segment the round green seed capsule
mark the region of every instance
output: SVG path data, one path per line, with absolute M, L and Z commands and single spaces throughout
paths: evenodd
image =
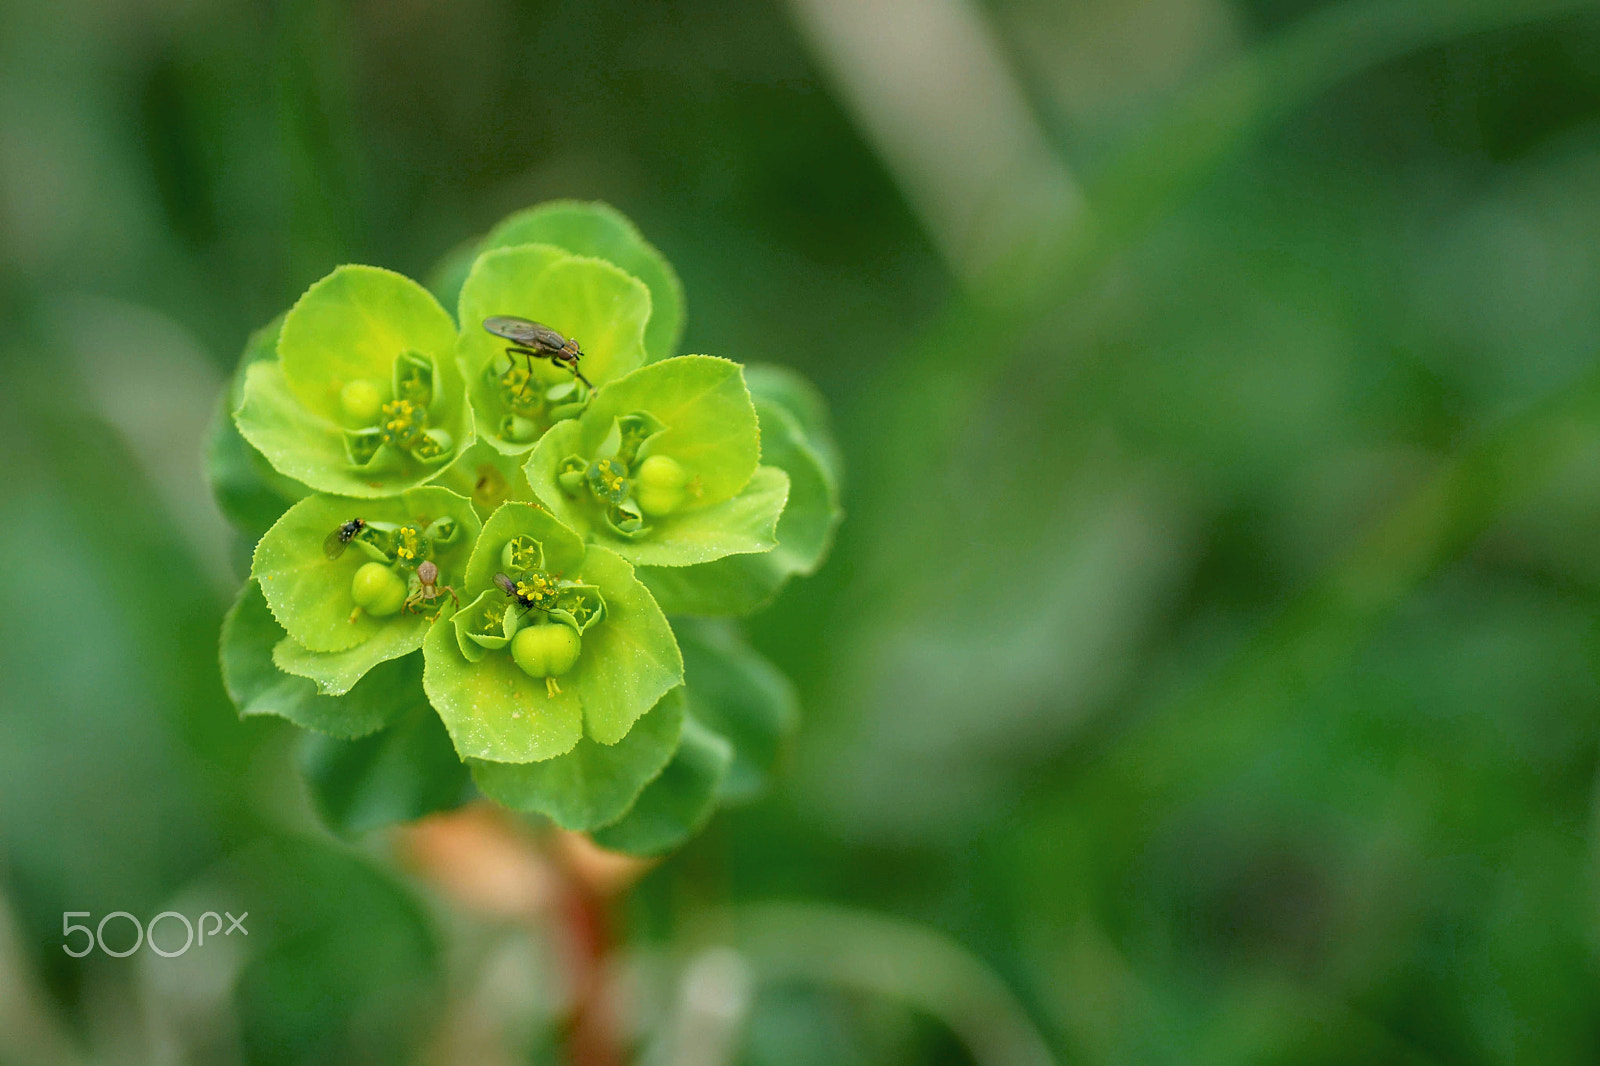
M 369 614 L 376 617 L 385 617 L 397 613 L 404 604 L 407 593 L 407 584 L 387 565 L 377 562 L 367 562 L 356 571 L 351 584 L 351 596 L 355 603 Z
M 370 425 L 376 421 L 382 405 L 382 396 L 378 388 L 370 381 L 358 379 L 346 383 L 341 392 L 341 405 L 344 412 L 350 419 L 363 425 Z
M 634 498 L 640 509 L 646 515 L 657 517 L 669 514 L 682 503 L 688 479 L 687 473 L 678 462 L 666 455 L 651 455 L 639 465 L 634 482 Z
M 544 678 L 560 676 L 570 671 L 577 661 L 581 648 L 581 637 L 569 625 L 557 623 L 528 626 L 518 630 L 511 643 L 512 656 L 517 665 L 531 677 Z

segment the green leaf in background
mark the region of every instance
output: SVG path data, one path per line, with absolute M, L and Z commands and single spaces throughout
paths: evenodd
M 481 434 L 507 453 L 525 452 L 583 391 L 573 392 L 577 378 L 568 370 L 536 357 L 531 360 L 532 379 L 524 381 L 529 357 L 506 353 L 510 342 L 481 328 L 486 317 L 508 315 L 537 321 L 580 343 L 583 354 L 578 368 L 596 388 L 627 374 L 644 362 L 644 330 L 650 315 L 650 294 L 643 284 L 605 261 L 574 256 L 552 246 L 533 244 L 492 250 L 479 257 L 461 288 L 459 310 L 462 326 L 458 348 L 460 370 L 466 381 Z
M 404 1063 L 430 1037 L 446 999 L 437 935 L 426 909 L 398 876 L 348 847 L 313 839 L 260 839 L 232 858 L 196 889 L 195 898 L 217 908 L 249 913 L 247 940 L 236 932 L 231 939 L 243 961 L 230 1001 L 243 1053 L 235 1051 L 222 1060 L 266 1066 L 347 1063 Z
M 280 472 L 320 491 L 363 497 L 379 496 L 416 486 L 436 475 L 454 454 L 472 443 L 473 423 L 454 355 L 456 332 L 453 320 L 427 291 L 403 276 L 374 267 L 343 266 L 312 286 L 283 319 L 275 360 L 263 360 L 249 365 L 234 416 L 239 432 Z M 422 380 L 406 381 L 408 365 L 425 368 Z M 351 434 L 361 434 L 362 451 L 354 453 Z
M 475 237 L 458 243 L 438 259 L 427 272 L 423 280 L 426 287 L 444 308 L 457 308 L 462 286 L 479 254 L 486 249 L 482 237 Z
M 313 734 L 301 738 L 296 760 L 318 814 L 331 829 L 349 838 L 381 826 L 411 821 L 438 810 L 449 809 L 464 801 L 468 771 L 455 754 L 447 733 L 434 710 L 421 698 L 415 703 L 382 730 L 351 741 Z
M 732 553 L 769 551 L 776 543 L 776 526 L 787 495 L 787 476 L 773 467 L 758 471 L 760 441 L 757 415 L 737 363 L 707 356 L 686 356 L 651 364 L 600 390 L 579 419 L 554 427 L 536 446 L 525 468 L 533 492 L 579 533 L 640 565 L 678 566 L 706 562 Z M 562 475 L 603 461 L 621 465 L 623 480 L 618 483 L 622 507 L 645 513 L 642 528 L 625 534 L 617 526 L 618 499 L 602 500 L 587 482 L 562 480 Z M 646 464 L 670 460 L 682 479 L 680 501 L 663 510 L 634 504 L 634 481 Z M 649 434 L 631 455 L 619 451 L 619 431 L 626 420 L 641 418 L 660 429 Z
M 372 670 L 341 699 L 319 694 L 313 681 L 283 673 L 273 663 L 273 649 L 284 637 L 284 631 L 272 615 L 256 581 L 247 581 L 223 622 L 219 657 L 223 682 L 241 717 L 268 714 L 283 717 L 309 730 L 350 739 L 367 735 L 385 727 L 395 716 L 422 697 L 420 685 L 420 657 L 414 656 L 392 661 Z
M 595 842 L 608 849 L 646 857 L 666 853 L 694 835 L 711 816 L 733 757 L 730 743 L 688 715 L 685 719 L 680 747 L 660 775 L 644 789 L 628 814 L 618 822 L 592 833 Z
M 785 408 L 765 400 L 758 400 L 756 405 L 762 436 L 762 463 L 784 470 L 789 476 L 789 498 L 777 528 L 779 545 L 772 554 L 778 556 L 774 562 L 794 574 L 813 574 L 827 556 L 836 528 L 842 517 L 837 479 L 819 451 L 808 441 L 800 425 Z
M 777 547 L 769 552 L 732 555 L 706 563 L 685 567 L 640 567 L 639 574 L 668 614 L 709 615 L 745 615 L 769 603 L 792 576 L 814 573 L 827 556 L 837 526 L 843 516 L 836 477 L 788 410 L 769 400 L 757 399 L 756 408 L 760 420 L 762 463 L 784 470 L 789 478 L 788 500 L 776 527 Z
M 472 761 L 472 777 L 485 795 L 512 809 L 545 815 L 564 829 L 584 832 L 617 821 L 629 810 L 642 790 L 666 767 L 678 745 L 684 722 L 684 691 L 682 687 L 671 690 L 616 745 L 602 745 L 585 736 L 569 753 L 540 763 L 518 764 Z
M 328 558 L 324 545 L 331 533 L 356 517 L 366 522 L 425 527 L 439 518 L 453 518 L 459 529 L 452 540 L 433 551 L 432 559 L 439 568 L 441 585 L 455 585 L 464 575 L 468 553 L 481 525 L 469 501 L 445 489 L 432 486 L 410 490 L 394 498 L 376 500 L 317 495 L 298 502 L 279 519 L 258 544 L 252 569 L 275 616 L 295 642 L 311 652 L 342 652 L 378 639 L 387 658 L 419 648 L 428 623 L 426 614 L 401 610 L 381 618 L 358 608 L 351 592 L 357 572 L 375 561 L 354 542 L 335 558 Z M 358 657 L 317 666 L 305 657 L 286 655 L 285 662 L 334 684 L 359 663 Z M 402 575 L 408 568 L 397 562 L 394 569 Z
M 843 478 L 842 460 L 832 431 L 827 402 L 821 393 L 806 377 L 786 366 L 752 362 L 744 367 L 746 384 L 759 407 L 762 401 L 778 405 L 787 411 L 796 422 L 805 441 L 826 466 L 836 486 Z
M 253 363 L 274 358 L 283 315 L 249 337 L 227 391 L 219 399 L 206 436 L 206 469 L 208 480 L 220 509 L 230 522 L 253 538 L 258 537 L 295 501 L 310 492 L 306 486 L 274 470 L 261 453 L 242 437 L 231 415 L 242 400 L 245 374 Z
M 532 243 L 554 245 L 575 254 L 605 260 L 644 283 L 650 294 L 651 312 L 644 338 L 648 361 L 656 361 L 675 355 L 686 317 L 682 284 L 670 264 L 640 233 L 631 221 L 606 203 L 562 200 L 544 203 L 516 213 L 499 223 L 484 242 L 482 250 Z
M 208 429 L 205 459 L 208 481 L 219 508 L 230 523 L 253 540 L 266 530 L 290 504 L 311 490 L 274 471 L 262 455 L 241 436 L 231 416 L 231 408 L 225 395 L 219 400 Z
M 696 720 L 725 738 L 732 746 L 732 761 L 721 788 L 722 799 L 736 802 L 751 799 L 763 791 L 785 743 L 799 722 L 799 705 L 793 684 L 777 667 L 747 645 L 735 626 L 730 623 L 681 619 L 674 622 L 685 664 L 685 678 L 690 710 Z
M 424 642 L 426 690 L 463 758 L 523 764 L 553 758 L 572 750 L 584 733 L 602 744 L 614 744 L 626 736 L 635 722 L 682 680 L 682 660 L 665 617 L 627 563 L 602 547 L 586 546 L 551 514 L 533 503 L 506 503 L 486 522 L 468 565 L 462 601 L 472 605 L 481 598 L 497 612 L 514 604 L 495 587 L 494 575 L 506 569 L 503 553 L 510 542 L 522 536 L 542 545 L 543 569 L 568 581 L 596 586 L 605 604 L 604 615 L 584 629 L 578 661 L 552 688 L 522 670 L 503 647 L 469 662 L 459 643 L 455 625 L 445 622 L 435 625 Z

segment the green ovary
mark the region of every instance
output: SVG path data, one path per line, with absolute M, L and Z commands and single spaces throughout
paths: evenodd
M 386 617 L 397 613 L 404 604 L 407 593 L 407 584 L 389 567 L 379 562 L 370 562 L 363 565 L 356 571 L 351 584 L 351 596 L 356 604 L 374 617 Z
M 641 463 L 635 475 L 634 486 L 634 499 L 644 514 L 657 517 L 672 513 L 682 502 L 689 477 L 679 463 L 666 455 L 655 455 L 647 458 Z
M 356 423 L 364 425 L 373 423 L 379 415 L 382 404 L 382 395 L 377 387 L 372 382 L 358 379 L 348 382 L 341 391 L 341 406 L 345 414 Z
M 558 623 L 529 626 L 518 630 L 511 643 L 512 656 L 517 665 L 530 676 L 536 678 L 548 678 L 560 676 L 570 671 L 578 659 L 581 649 L 581 638 L 571 627 Z

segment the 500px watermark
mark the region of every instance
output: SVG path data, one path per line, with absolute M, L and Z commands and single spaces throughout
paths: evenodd
M 176 911 L 161 912 L 144 925 L 128 911 L 114 911 L 103 916 L 93 930 L 87 925 L 71 922 L 75 917 L 91 918 L 91 912 L 63 912 L 63 949 L 68 955 L 78 958 L 88 955 L 97 947 L 106 955 L 118 958 L 130 956 L 146 944 L 159 955 L 170 958 L 182 955 L 195 945 L 203 946 L 208 935 L 215 939 L 219 932 L 226 937 L 237 931 L 248 936 L 248 932 L 243 923 L 249 912 L 245 912 L 236 918 L 230 913 L 203 912 L 196 923 Z M 126 919 L 133 927 L 135 938 L 132 946 L 122 950 L 114 950 L 106 945 L 104 934 L 108 922 L 117 918 Z M 156 943 L 156 927 L 164 920 L 180 923 L 186 932 L 182 946 L 168 951 Z M 79 931 L 85 935 L 81 950 L 75 950 L 70 937 Z M 205 927 L 208 918 L 214 923 L 210 931 Z M 223 931 L 223 914 L 230 924 Z

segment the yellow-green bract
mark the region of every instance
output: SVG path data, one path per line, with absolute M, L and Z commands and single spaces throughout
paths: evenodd
M 287 634 L 274 650 L 274 661 L 283 671 L 316 680 L 322 692 L 337 694 L 347 691 L 372 666 L 419 649 L 431 615 L 445 604 L 416 605 L 421 609 L 374 615 L 356 601 L 355 575 L 372 563 L 392 566 L 399 581 L 407 583 L 421 557 L 405 555 L 409 548 L 398 542 L 391 553 L 360 539 L 332 559 L 324 548 L 330 533 L 357 517 L 370 528 L 414 529 L 423 534 L 447 520 L 455 528 L 446 536 L 426 537 L 427 555 L 439 568 L 441 585 L 460 582 L 481 525 L 469 501 L 443 488 L 427 486 L 379 500 L 315 494 L 291 506 L 259 541 L 251 569 L 273 614 Z
M 839 515 L 839 469 L 819 396 L 799 376 L 704 355 L 675 355 L 685 318 L 681 285 L 667 262 L 622 215 L 605 205 L 560 201 L 516 213 L 433 275 L 433 294 L 396 273 L 363 265 L 338 267 L 250 342 L 212 432 L 207 461 L 225 511 L 255 536 L 251 578 L 224 622 L 221 660 L 226 687 L 243 714 L 275 714 L 323 736 L 302 763 L 318 809 L 345 833 L 461 802 L 468 769 L 483 794 L 624 851 L 656 855 L 692 836 L 718 805 L 755 794 L 794 720 L 793 690 L 726 622 L 668 621 L 667 614 L 746 614 L 824 559 Z M 553 329 L 583 376 L 484 330 L 484 319 L 509 316 Z M 403 800 L 362 796 L 404 781 Z
M 770 551 L 776 546 L 776 526 L 788 495 L 788 476 L 779 468 L 761 466 L 758 418 L 738 363 L 706 356 L 685 356 L 650 364 L 600 390 L 580 418 L 555 425 L 537 444 L 524 469 L 533 492 L 557 515 L 587 538 L 640 565 L 681 566 L 712 561 L 728 555 Z M 686 476 L 683 499 L 669 514 L 648 515 L 629 508 L 633 501 L 631 480 L 640 464 L 654 456 L 669 456 Z M 629 444 L 629 426 L 639 426 L 638 439 Z
M 554 690 L 522 670 L 504 645 L 472 660 L 463 649 L 456 623 L 434 625 L 424 642 L 424 686 L 462 757 L 508 763 L 530 763 L 566 754 L 586 735 L 602 745 L 616 744 L 665 693 L 682 683 L 682 657 L 663 613 L 625 561 L 601 545 L 587 545 L 538 505 L 512 502 L 500 507 L 485 525 L 467 567 L 462 600 L 480 610 L 516 610 L 519 606 L 496 586 L 495 575 L 504 571 L 504 547 L 515 538 L 525 537 L 541 546 L 545 572 L 596 587 L 604 602 L 604 616 L 584 631 L 581 654 Z
M 436 476 L 474 437 L 473 421 L 455 356 L 456 326 L 451 317 L 425 289 L 401 275 L 374 267 L 342 266 L 312 286 L 286 315 L 277 342 L 277 359 L 263 359 L 248 366 L 234 419 L 242 436 L 281 473 L 320 491 L 359 497 L 383 497 L 421 484 Z

